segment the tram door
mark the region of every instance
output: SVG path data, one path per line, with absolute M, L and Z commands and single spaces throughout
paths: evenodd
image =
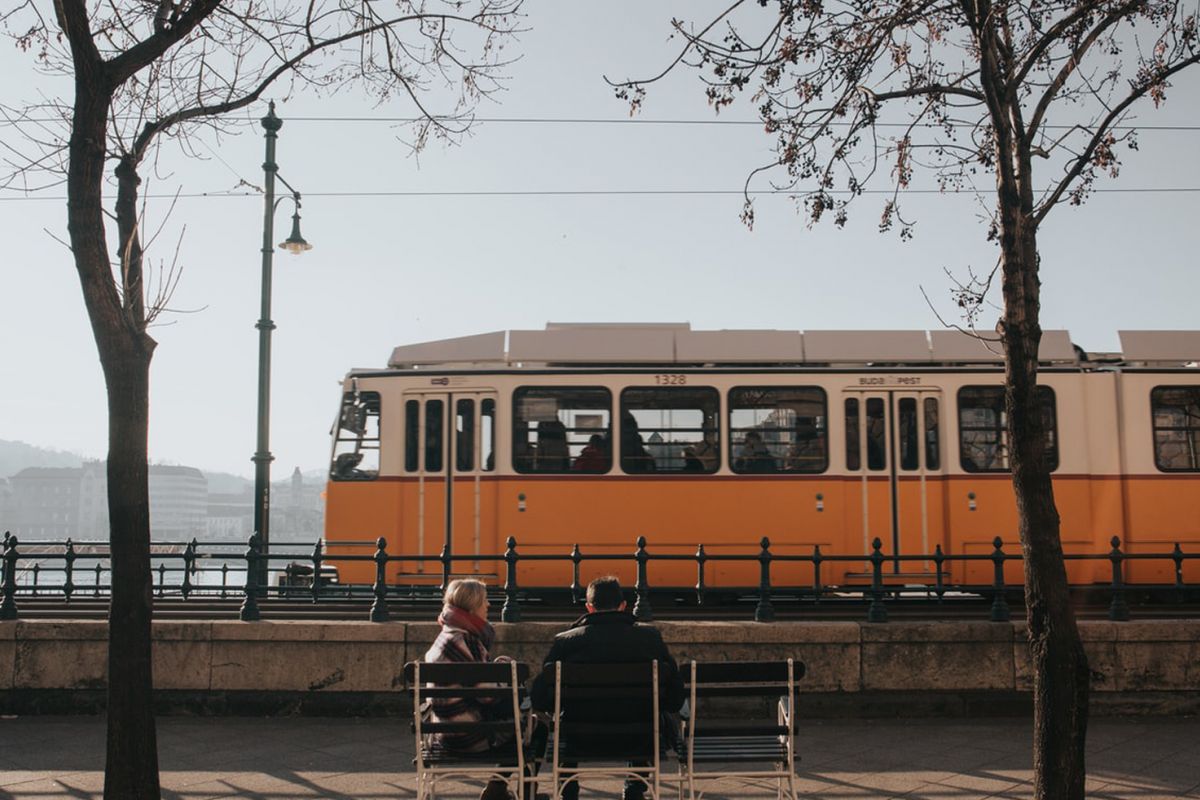
M 487 479 L 495 470 L 495 435 L 496 395 L 489 391 L 445 391 L 441 392 L 407 392 L 404 397 L 404 490 L 403 533 L 406 549 L 424 555 L 438 555 L 445 549 L 454 556 L 468 556 L 495 551 L 496 483 Z M 480 568 L 477 560 L 456 560 L 451 567 L 454 574 L 477 574 Z M 440 576 L 442 566 L 434 560 L 411 565 L 414 572 Z M 489 561 L 488 571 L 495 571 Z
M 845 453 L 848 474 L 858 477 L 858 489 L 847 496 L 852 509 L 856 494 L 861 505 L 862 546 L 865 553 L 872 552 L 874 538 L 880 538 L 884 555 L 901 556 L 932 554 L 936 545 L 944 543 L 945 513 L 941 425 L 942 396 L 938 389 L 882 389 L 875 391 L 850 391 L 843 397 L 846 431 Z M 909 561 L 891 560 L 884 567 L 893 574 L 924 574 L 935 570 L 932 560 Z

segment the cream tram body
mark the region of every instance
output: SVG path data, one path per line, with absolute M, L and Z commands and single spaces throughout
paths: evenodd
M 878 537 L 884 556 L 987 555 L 998 535 L 1011 555 L 1019 552 L 1014 498 L 1007 463 L 1002 362 L 996 347 L 955 331 L 693 331 L 685 325 L 625 326 L 550 325 L 547 330 L 502 332 L 396 348 L 386 370 L 354 370 L 345 378 L 327 494 L 325 542 L 329 555 L 370 555 L 382 536 L 392 557 L 385 576 L 390 584 L 438 584 L 441 552 L 454 554 L 453 572 L 503 581 L 503 564 L 492 559 L 512 536 L 521 555 L 631 554 L 640 535 L 654 555 L 753 554 L 765 535 L 775 555 L 866 556 Z M 1063 331 L 1047 331 L 1042 341 L 1039 375 L 1065 553 L 1103 554 L 1117 535 L 1126 553 L 1167 552 L 1176 544 L 1200 546 L 1199 484 L 1200 332 L 1122 332 L 1123 354 L 1084 355 Z M 522 586 L 566 586 L 573 580 L 570 562 L 529 560 L 519 566 Z M 713 560 L 705 573 L 709 587 L 757 584 L 757 563 Z M 932 559 L 888 559 L 889 580 L 920 584 L 937 579 Z M 697 582 L 693 561 L 653 562 L 651 585 L 685 587 Z M 822 566 L 824 586 L 867 581 L 869 562 L 855 558 Z M 779 561 L 772 568 L 773 584 L 807 586 L 815 580 L 811 564 Z M 1130 582 L 1169 583 L 1175 579 L 1170 561 L 1130 563 Z M 957 562 L 948 567 L 949 582 L 987 584 L 993 579 L 989 562 Z M 1070 561 L 1072 583 L 1106 582 L 1112 574 L 1104 561 Z M 341 582 L 371 583 L 375 566 L 367 561 L 337 563 Z M 632 563 L 584 563 L 584 575 L 613 571 L 632 582 Z M 1007 565 L 1006 580 L 1021 582 L 1020 564 Z

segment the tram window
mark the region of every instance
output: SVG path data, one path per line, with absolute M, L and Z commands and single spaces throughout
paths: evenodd
M 735 387 L 729 393 L 729 409 L 732 453 L 731 468 L 737 473 L 820 473 L 827 469 L 828 463 L 826 395 L 822 389 L 815 387 Z
M 898 402 L 898 427 L 899 461 L 901 470 L 910 471 L 917 470 L 919 466 L 919 445 L 917 411 L 917 401 L 913 398 L 901 398 Z
M 958 394 L 961 466 L 967 472 L 1003 472 L 1011 469 L 1010 452 L 1008 441 L 1008 423 L 1004 397 L 1004 388 L 999 386 L 963 387 Z M 1052 390 L 1044 385 L 1037 388 L 1046 440 L 1046 457 L 1049 468 L 1054 471 L 1058 467 L 1055 399 Z
M 679 473 L 683 472 L 712 473 L 719 467 L 719 393 L 711 387 L 638 387 L 624 390 L 621 397 L 620 456 L 622 470 L 627 473 Z
M 379 472 L 379 440 L 380 396 L 378 392 L 347 392 L 344 397 L 335 432 L 334 448 L 330 474 L 332 481 L 360 481 L 377 479 Z
M 859 401 L 855 398 L 845 399 L 844 407 L 846 439 L 846 464 L 848 470 L 856 471 L 861 469 L 859 427 Z
M 470 399 L 459 399 L 456 403 L 455 425 L 456 469 L 461 472 L 468 472 L 474 470 L 475 412 L 475 401 Z
M 495 400 L 489 398 L 482 401 L 480 413 L 481 439 L 480 446 L 481 471 L 490 472 L 495 470 L 495 419 L 496 411 Z
M 1184 471 L 1200 471 L 1200 387 L 1192 386 L 1154 387 L 1151 393 L 1151 400 L 1156 467 L 1161 471 L 1175 472 Z
M 883 398 L 866 398 L 866 410 L 867 464 L 868 470 L 877 471 L 886 469 L 886 430 L 885 407 Z
M 940 440 L 939 417 L 939 400 L 928 396 L 924 401 L 925 431 L 926 468 L 930 470 L 940 470 Z
M 419 468 L 419 443 L 420 419 L 419 415 L 420 403 L 416 400 L 408 400 L 405 405 L 405 472 L 417 472 Z
M 604 387 L 520 387 L 514 393 L 513 442 L 513 468 L 520 473 L 603 473 L 611 468 L 611 393 Z
M 425 408 L 425 472 L 441 472 L 443 465 L 444 400 L 436 399 L 426 401 Z

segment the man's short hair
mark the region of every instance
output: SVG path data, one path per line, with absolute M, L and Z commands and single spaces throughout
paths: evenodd
M 588 585 L 586 598 L 587 603 L 597 610 L 606 611 L 618 610 L 624 601 L 623 591 L 617 577 L 610 575 L 595 579 Z

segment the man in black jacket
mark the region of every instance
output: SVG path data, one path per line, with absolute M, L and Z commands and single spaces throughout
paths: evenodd
M 658 630 L 650 626 L 637 624 L 632 614 L 627 612 L 620 583 L 616 577 L 606 576 L 592 581 L 587 590 L 586 603 L 588 613 L 556 636 L 543 665 L 548 665 L 559 661 L 567 663 L 621 663 L 658 661 L 660 712 L 674 712 L 680 709 L 686 697 L 677 665 Z M 532 703 L 534 708 L 543 711 L 553 711 L 554 687 L 539 675 L 532 688 Z M 592 709 L 564 709 L 564 714 L 583 719 L 597 716 L 609 719 L 619 719 L 620 709 L 608 704 L 603 711 Z M 623 800 L 642 800 L 646 787 L 645 781 L 627 780 L 622 795 Z M 562 800 L 577 800 L 579 790 L 578 781 L 571 781 L 562 790 Z M 630 766 L 647 766 L 643 763 Z

